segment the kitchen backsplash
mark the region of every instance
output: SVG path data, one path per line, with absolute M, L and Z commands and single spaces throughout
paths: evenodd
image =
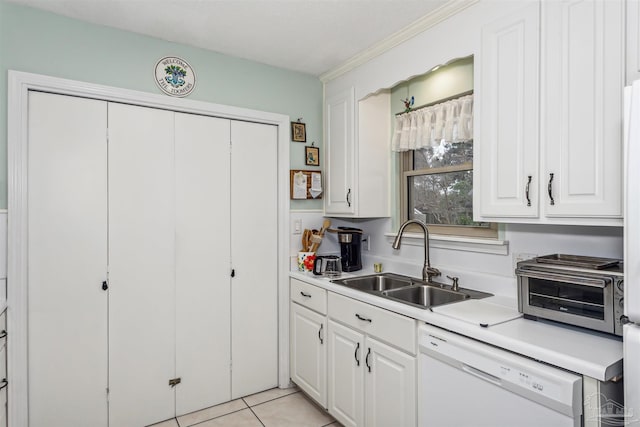
M 431 265 L 441 270 L 443 275 L 435 280 L 448 284 L 447 275 L 460 277 L 460 285 L 514 298 L 516 297 L 516 283 L 514 268 L 517 257 L 562 253 L 618 258 L 623 258 L 622 227 L 597 227 L 506 224 L 501 238 L 508 242 L 507 255 L 502 255 L 431 247 L 430 254 Z M 405 242 L 397 252 L 391 248 L 392 237 L 384 235 L 392 232 L 390 219 L 351 220 L 331 218 L 332 227 L 345 226 L 355 227 L 363 229 L 363 239 L 370 239 L 363 243 L 363 271 L 372 271 L 374 262 L 382 262 L 383 270 L 420 277 L 424 252 L 422 243 Z M 301 235 L 294 233 L 296 220 L 302 220 L 302 228 L 320 228 L 324 218 L 321 211 L 291 211 L 291 241 L 290 250 L 292 271 L 297 268 L 295 260 L 301 245 Z M 318 252 L 322 254 L 339 253 L 340 249 L 335 235 L 328 232 Z

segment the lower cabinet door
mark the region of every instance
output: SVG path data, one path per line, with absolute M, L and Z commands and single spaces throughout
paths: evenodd
M 326 387 L 327 377 L 327 342 L 326 317 L 292 302 L 291 307 L 291 376 L 294 382 L 320 405 L 327 408 L 327 391 Z
M 328 363 L 329 405 L 328 409 L 331 415 L 346 427 L 364 426 L 364 414 L 363 369 L 365 365 L 364 358 L 364 335 L 330 320 L 329 324 Z M 388 425 L 403 425 L 396 423 L 392 423 Z
M 416 358 L 406 353 L 379 342 L 374 339 L 367 337 L 366 343 L 365 362 L 365 377 L 366 427 L 403 426 L 415 426 L 417 421 L 416 392 Z

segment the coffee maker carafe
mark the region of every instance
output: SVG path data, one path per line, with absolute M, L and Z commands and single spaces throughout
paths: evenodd
M 338 227 L 338 239 L 341 249 L 342 270 L 345 272 L 357 271 L 362 269 L 361 256 L 361 250 L 362 230 L 357 228 L 343 227 Z

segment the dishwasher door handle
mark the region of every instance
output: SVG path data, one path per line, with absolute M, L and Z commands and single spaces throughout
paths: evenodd
M 462 363 L 462 369 L 466 372 L 474 376 L 499 386 L 503 386 L 502 385 L 501 379 L 495 376 L 478 369 Z

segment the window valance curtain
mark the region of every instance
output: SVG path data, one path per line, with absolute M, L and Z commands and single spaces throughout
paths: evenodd
M 473 136 L 473 94 L 418 109 L 396 116 L 395 127 L 392 143 L 392 150 L 399 152 L 418 149 L 440 145 L 441 141 L 450 142 L 459 142 L 471 140 Z

